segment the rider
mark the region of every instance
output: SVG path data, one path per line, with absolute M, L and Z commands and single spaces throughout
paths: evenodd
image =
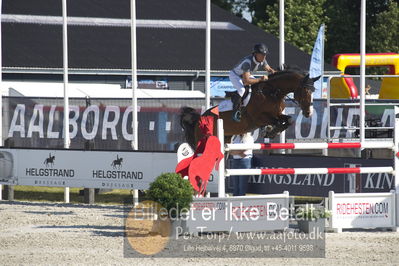
M 266 44 L 260 43 L 254 46 L 252 54 L 245 57 L 230 71 L 229 76 L 230 80 L 237 91 L 231 95 L 231 99 L 233 103 L 233 109 L 232 120 L 239 122 L 241 118 L 241 113 L 240 109 L 241 107 L 242 97 L 245 92 L 245 86 L 254 84 L 268 79 L 268 76 L 262 76 L 259 78 L 255 78 L 251 73 L 262 70 L 273 73 L 276 71 L 272 68 L 271 68 L 266 60 L 266 55 L 269 53 Z

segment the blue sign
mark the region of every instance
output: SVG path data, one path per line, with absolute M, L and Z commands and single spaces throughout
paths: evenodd
M 211 77 L 211 97 L 225 97 L 225 92 L 228 91 L 234 91 L 236 90 L 233 86 L 228 77 Z

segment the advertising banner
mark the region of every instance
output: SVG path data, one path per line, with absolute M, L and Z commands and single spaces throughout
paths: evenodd
M 334 106 L 330 107 L 330 113 L 328 113 L 326 100 L 320 100 L 314 99 L 314 111 L 311 117 L 305 118 L 302 114 L 301 110 L 293 103 L 287 101 L 287 106 L 285 110 L 285 114 L 293 117 L 294 122 L 286 131 L 286 139 L 327 139 L 328 120 L 331 127 L 359 127 L 360 113 L 358 106 Z M 378 130 L 378 127 L 394 127 L 394 113 L 393 108 L 395 100 L 386 101 L 378 100 L 369 100 L 365 103 L 386 103 L 386 105 L 366 105 L 365 115 L 366 131 L 366 138 L 392 138 L 392 131 L 384 130 Z M 359 138 L 359 131 L 355 129 L 337 129 L 329 131 L 331 138 Z M 336 102 L 343 103 L 354 103 L 355 101 L 342 100 Z
M 62 187 L 108 188 L 109 189 L 148 189 L 150 183 L 154 181 L 160 174 L 168 172 L 174 172 L 177 162 L 175 153 L 134 152 L 100 151 L 54 150 L 11 149 L 0 149 L 0 157 L 8 159 L 2 164 L 8 167 L 1 168 L 0 177 L 2 183 L 15 182 L 19 185 Z
M 133 137 L 132 124 L 132 114 L 131 99 L 91 99 L 70 99 L 69 129 L 72 149 L 88 149 L 127 150 L 131 150 L 131 142 Z M 3 97 L 4 110 L 3 114 L 3 137 L 13 143 L 13 147 L 32 148 L 45 148 L 56 149 L 63 148 L 63 137 L 64 133 L 63 122 L 64 111 L 62 99 L 49 98 Z M 180 123 L 179 113 L 182 106 L 190 106 L 200 111 L 204 99 L 139 99 L 138 104 L 138 121 L 139 149 L 149 151 L 175 151 L 176 145 L 183 142 L 184 136 Z
M 357 193 L 341 194 L 331 193 L 330 199 L 332 211 L 332 228 L 367 228 L 390 227 L 395 227 L 395 192 L 393 191 L 390 193 Z
M 137 80 L 138 86 L 138 88 L 143 89 L 165 89 L 169 88 L 168 81 L 165 79 L 158 80 L 150 79 L 139 79 Z M 125 82 L 125 87 L 127 88 L 131 88 L 132 86 L 132 81 L 131 76 L 128 76 Z
M 131 150 L 132 133 L 132 111 L 130 99 L 84 99 L 76 98 L 70 100 L 69 128 L 71 140 L 71 149 L 86 149 L 127 150 Z M 14 147 L 33 148 L 47 148 L 54 149 L 63 148 L 63 99 L 53 98 L 3 97 L 3 137 L 13 143 Z M 203 99 L 138 99 L 138 122 L 139 150 L 154 151 L 174 151 L 184 140 L 184 134 L 180 124 L 180 107 L 188 106 L 200 111 L 204 103 Z M 285 131 L 287 139 L 325 139 L 327 135 L 328 118 L 332 126 L 344 126 L 353 127 L 359 125 L 359 108 L 351 106 L 337 106 L 331 107 L 329 119 L 325 100 L 314 100 L 314 114 L 309 118 L 305 118 L 296 104 L 287 99 L 285 112 L 293 118 L 294 123 Z M 394 119 L 393 105 L 366 106 L 366 138 L 387 138 L 392 137 L 392 131 L 387 130 L 383 131 L 377 129 L 369 130 L 370 128 L 380 126 L 392 128 Z M 353 138 L 358 136 L 358 131 L 354 129 L 337 129 L 330 132 L 332 138 Z M 257 142 L 263 142 L 264 138 L 256 129 L 254 135 Z M 220 99 L 213 99 L 213 105 L 217 104 Z
M 203 232 L 222 231 L 239 232 L 271 230 L 282 230 L 289 227 L 289 193 L 276 195 L 226 198 L 195 198 L 191 205 L 190 214 L 190 219 L 187 219 L 187 227 L 189 232 Z

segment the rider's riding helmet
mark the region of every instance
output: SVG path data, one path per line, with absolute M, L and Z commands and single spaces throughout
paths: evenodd
M 266 45 L 262 43 L 258 43 L 260 44 L 256 44 L 253 49 L 253 53 L 260 53 L 266 55 L 269 53 L 268 49 Z

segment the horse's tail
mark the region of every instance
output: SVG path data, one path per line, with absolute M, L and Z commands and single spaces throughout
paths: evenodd
M 180 119 L 180 123 L 182 128 L 183 128 L 185 135 L 185 140 L 189 143 L 191 147 L 195 149 L 196 145 L 195 136 L 195 128 L 200 118 L 200 114 L 190 107 L 183 107 L 182 109 L 181 107 Z

